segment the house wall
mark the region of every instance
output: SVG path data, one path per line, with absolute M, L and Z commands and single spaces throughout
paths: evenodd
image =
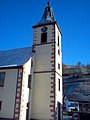
M 41 28 L 44 26 L 37 28 L 35 28 L 34 31 L 34 48 L 35 52 L 34 61 L 34 70 L 33 83 L 33 87 L 32 104 L 32 111 L 31 118 L 34 119 L 39 119 L 43 120 L 44 119 L 53 119 L 54 117 L 54 88 L 53 84 L 55 83 L 53 82 L 54 76 L 54 26 L 52 25 L 47 26 L 48 30 L 47 31 L 47 44 L 41 44 L 41 32 L 42 34 Z
M 51 89 L 51 85 L 50 82 L 51 74 L 49 73 L 42 73 L 40 74 L 34 74 L 34 78 L 35 82 L 34 80 L 33 92 L 33 96 L 32 107 L 32 111 L 31 118 L 38 119 L 42 119 L 40 120 L 46 119 L 47 119 L 47 120 L 51 118 L 51 116 L 50 105 L 54 103 L 50 103 L 54 101 L 54 98 L 50 97 L 51 93 L 50 94 Z
M 31 73 L 31 58 L 21 67 L 19 67 L 12 69 L 11 68 L 7 69 L 0 70 L 0 72 L 4 72 L 6 73 L 5 78 L 5 80 L 4 87 L 0 87 L 0 101 L 2 101 L 2 104 L 0 112 L 0 118 L 5 118 L 3 119 L 7 118 L 20 120 L 26 120 L 26 116 L 27 110 L 28 109 L 30 108 L 27 108 L 27 103 L 29 103 L 31 98 L 30 97 L 30 89 L 28 87 L 28 77 Z
M 36 52 L 35 51 L 34 62 L 34 71 L 33 82 L 33 86 L 32 103 L 32 109 L 31 118 L 36 119 L 48 119 L 52 118 L 53 114 L 51 109 L 50 106 L 53 106 L 54 102 L 54 97 L 53 95 L 51 96 L 52 95 L 50 94 L 55 94 L 51 92 L 54 92 L 51 87 L 51 79 L 53 72 L 52 70 L 54 66 L 52 66 L 52 62 L 51 64 L 52 59 L 55 59 L 53 58 L 51 58 L 51 54 L 53 54 L 53 50 L 52 49 L 53 45 L 51 44 L 52 40 L 53 39 L 53 40 L 54 42 L 54 38 L 53 38 L 52 37 L 52 32 L 47 32 L 47 44 L 41 44 L 41 32 L 42 34 L 41 29 L 43 27 L 39 27 L 34 30 L 34 49 Z M 48 30 L 48 31 L 52 31 L 53 27 L 52 24 L 51 26 L 47 26 Z M 53 99 L 52 97 L 53 96 Z
M 30 100 L 30 89 L 28 87 L 28 78 L 31 73 L 31 58 L 24 64 L 23 69 L 23 73 L 22 84 L 21 97 L 20 111 L 20 115 L 19 120 L 26 120 L 27 109 L 29 109 L 31 108 L 28 108 L 27 103 L 28 103 L 32 102 Z M 31 110 L 30 111 L 31 113 Z
M 56 96 L 56 100 L 55 102 L 56 112 L 56 119 L 58 119 L 58 115 L 60 114 L 61 120 L 62 118 L 62 103 L 63 89 L 62 74 L 62 55 L 61 42 L 62 44 L 61 39 L 61 33 L 57 25 L 55 23 L 55 43 L 56 41 L 55 48 L 55 72 L 56 70 L 55 75 L 55 80 L 56 78 L 55 82 L 56 88 L 55 87 L 56 91 L 55 89 L 56 93 L 55 92 Z M 58 101 L 60 104 L 60 111 L 57 110 L 59 109 L 58 106 Z M 59 84 L 59 78 L 60 80 L 60 85 Z M 60 91 L 59 89 L 59 85 L 60 87 Z M 60 69 L 59 67 L 60 64 Z M 57 112 L 61 112 L 59 113 Z
M 0 114 L 0 118 L 13 118 L 14 114 L 15 101 L 16 91 L 17 77 L 18 70 L 16 69 L 3 69 L 5 70 L 0 70 L 0 72 L 5 72 L 6 74 L 5 73 L 5 78 L 4 87 L 0 87 L 0 101 L 2 101 L 2 104 Z
M 32 109 L 31 118 L 34 119 L 44 120 L 47 119 L 58 119 L 58 111 L 57 113 L 58 108 L 56 107 L 58 107 L 57 103 L 60 102 L 58 103 L 62 104 L 62 64 L 61 43 L 61 34 L 56 24 L 52 24 L 50 25 L 46 25 L 48 29 L 47 30 L 47 42 L 43 44 L 41 42 L 41 32 L 42 34 L 41 28 L 44 26 L 40 26 L 34 29 L 34 45 L 35 55 L 33 59 L 34 59 L 34 69 L 33 82 L 33 86 L 32 103 Z M 58 79 L 60 79 L 60 92 L 58 89 Z M 60 45 L 58 47 L 58 34 L 59 36 L 59 43 Z M 58 69 L 58 62 L 60 65 L 60 69 Z M 58 48 L 60 52 L 60 55 L 58 55 Z

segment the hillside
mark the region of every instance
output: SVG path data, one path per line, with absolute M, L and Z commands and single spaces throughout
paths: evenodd
M 64 95 L 66 95 L 70 100 L 85 101 L 90 101 L 90 68 L 89 64 L 88 66 L 75 66 L 67 65 L 63 65 L 63 75 L 64 91 Z
M 83 66 L 79 65 L 74 66 L 68 65 L 63 64 L 63 77 L 70 76 L 77 77 L 81 77 L 83 75 L 89 75 L 90 73 L 90 65 Z

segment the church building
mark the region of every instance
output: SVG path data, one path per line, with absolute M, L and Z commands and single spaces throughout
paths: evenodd
M 0 51 L 0 120 L 62 120 L 62 100 L 63 96 L 62 67 L 62 55 L 61 40 L 62 34 L 60 29 L 56 21 L 53 10 L 51 6 L 50 2 L 48 2 L 46 7 L 45 8 L 43 15 L 41 19 L 38 23 L 33 26 L 34 32 L 33 46 L 29 47 L 16 49 L 3 51 Z

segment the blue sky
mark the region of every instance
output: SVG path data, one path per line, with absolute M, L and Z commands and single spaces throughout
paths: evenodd
M 63 35 L 62 38 L 62 45 L 63 59 L 63 63 L 68 64 L 73 64 L 71 65 L 77 64 L 78 61 L 81 61 L 82 64 L 90 64 L 90 0 L 51 0 L 51 5 L 53 8 L 54 12 L 57 22 L 59 25 Z M 41 19 L 44 9 L 47 5 L 47 1 L 49 0 L 0 0 L 0 50 L 4 50 L 18 48 L 30 46 L 32 45 L 33 37 L 33 30 L 32 26 L 39 22 L 40 18 Z

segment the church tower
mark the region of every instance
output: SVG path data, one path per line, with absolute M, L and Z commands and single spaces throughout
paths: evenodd
M 62 34 L 58 25 L 55 18 L 53 10 L 50 4 L 50 2 L 48 2 L 43 14 L 43 15 L 39 23 L 33 26 L 34 31 L 34 35 L 33 50 L 35 53 L 34 57 L 33 58 L 33 68 L 34 66 L 33 75 L 33 83 L 32 92 L 31 111 L 31 119 L 38 120 L 62 120 L 62 55 L 61 42 L 61 38 Z

